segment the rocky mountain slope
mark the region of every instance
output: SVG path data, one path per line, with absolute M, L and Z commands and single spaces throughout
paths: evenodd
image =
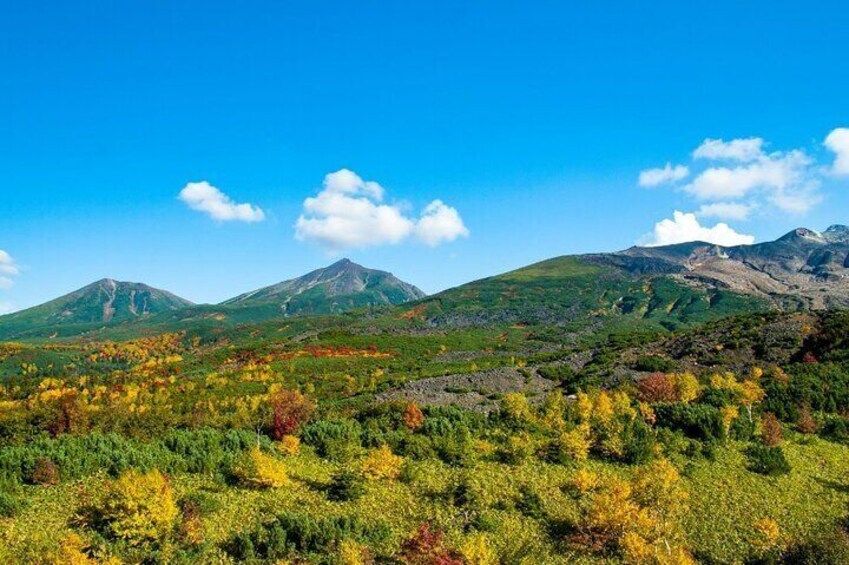
M 595 262 L 621 265 L 626 269 L 633 269 L 635 264 L 655 260 L 655 268 L 696 287 L 723 288 L 767 299 L 777 306 L 816 309 L 849 307 L 849 227 L 835 224 L 822 233 L 803 228 L 797 229 L 774 241 L 751 245 L 725 247 L 699 242 L 652 248 L 634 247 L 618 254 L 613 258 L 602 255 L 591 258 Z
M 693 242 L 661 247 L 634 247 L 620 252 L 559 257 L 442 292 L 415 305 L 405 315 L 438 326 L 485 325 L 495 323 L 517 323 L 572 325 L 579 329 L 590 328 L 608 322 L 616 323 L 647 322 L 670 329 L 735 314 L 773 309 L 806 310 L 849 307 L 849 227 L 836 225 L 821 233 L 802 228 L 793 231 L 774 241 L 745 246 L 724 247 L 702 242 Z

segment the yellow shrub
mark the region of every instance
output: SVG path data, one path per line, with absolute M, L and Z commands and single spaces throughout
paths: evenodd
M 499 561 L 492 542 L 487 535 L 483 533 L 479 533 L 471 536 L 466 539 L 460 547 L 460 551 L 465 565 L 497 565 Z
M 299 453 L 300 449 L 300 440 L 297 436 L 291 435 L 284 435 L 281 439 L 277 446 L 280 452 L 286 455 L 295 455 Z
M 59 553 L 52 562 L 55 565 L 97 565 L 97 562 L 84 553 L 85 545 L 81 537 L 75 533 L 69 533 L 61 540 Z
M 103 503 L 101 514 L 113 534 L 117 537 L 125 539 L 131 544 L 135 545 L 163 538 L 171 532 L 179 514 L 170 485 L 165 477 L 157 469 L 144 473 L 130 471 L 124 474 L 111 485 Z
M 778 524 L 773 518 L 765 517 L 756 521 L 754 525 L 756 536 L 753 545 L 763 551 L 767 551 L 774 548 L 780 543 L 781 537 L 781 532 Z
M 599 487 L 600 483 L 600 478 L 596 473 L 586 468 L 582 468 L 572 477 L 571 484 L 579 493 L 586 493 Z
M 508 418 L 514 422 L 523 423 L 533 421 L 533 415 L 527 397 L 522 392 L 512 392 L 505 394 L 501 402 L 501 409 Z
M 371 450 L 364 459 L 362 465 L 362 473 L 365 478 L 373 480 L 387 479 L 392 480 L 397 479 L 401 472 L 401 468 L 403 464 L 403 458 L 392 453 L 391 449 L 386 444 L 381 447 Z
M 343 539 L 339 545 L 338 553 L 339 563 L 342 565 L 367 565 L 373 561 L 367 547 L 351 539 Z
M 560 435 L 557 441 L 557 447 L 561 455 L 575 460 L 582 461 L 587 459 L 592 443 L 590 437 L 589 431 L 586 426 L 582 426 L 575 429 L 564 432 Z
M 254 488 L 276 488 L 286 486 L 289 481 L 284 465 L 276 459 L 266 454 L 258 446 L 253 448 L 243 455 L 233 469 L 233 473 L 242 485 Z

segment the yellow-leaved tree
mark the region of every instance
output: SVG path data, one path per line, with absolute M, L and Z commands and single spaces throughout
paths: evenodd
M 164 539 L 171 533 L 178 519 L 179 511 L 170 485 L 166 477 L 156 469 L 143 473 L 132 471 L 126 472 L 111 484 L 100 508 L 100 515 L 111 533 L 116 537 L 127 540 L 132 546 Z

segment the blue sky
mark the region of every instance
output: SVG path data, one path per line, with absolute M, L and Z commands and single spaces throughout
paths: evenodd
M 343 255 L 369 266 L 389 270 L 431 292 L 561 254 L 620 249 L 636 243 L 658 243 L 695 233 L 740 241 L 771 239 L 801 224 L 816 229 L 849 221 L 849 160 L 845 128 L 849 126 L 849 61 L 845 41 L 849 9 L 841 2 L 349 2 L 297 3 L 149 2 L 132 4 L 94 1 L 85 3 L 31 2 L 6 7 L 0 26 L 0 291 L 0 309 L 26 308 L 103 277 L 147 282 L 198 302 L 213 302 L 320 267 Z M 203 183 L 192 199 L 178 197 L 189 183 Z M 639 173 L 664 166 L 641 184 Z M 328 178 L 343 169 L 359 175 Z

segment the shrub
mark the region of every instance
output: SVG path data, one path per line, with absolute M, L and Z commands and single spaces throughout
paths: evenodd
M 360 544 L 383 544 L 390 535 L 390 530 L 385 524 L 368 525 L 356 517 L 341 516 L 317 518 L 301 514 L 287 513 L 276 516 L 274 520 L 249 531 L 238 534 L 224 545 L 224 550 L 232 557 L 238 560 L 252 562 L 281 560 L 289 557 L 293 551 L 330 555 L 342 540 L 351 540 Z
M 315 404 L 307 397 L 298 391 L 283 390 L 274 394 L 271 399 L 271 413 L 270 434 L 274 440 L 280 440 L 283 436 L 293 434 L 310 419 L 315 409 Z
M 512 425 L 521 427 L 529 423 L 533 420 L 533 415 L 527 397 L 522 392 L 511 392 L 505 394 L 500 404 L 501 413 L 504 419 Z
M 499 451 L 500 458 L 506 463 L 515 464 L 520 464 L 532 456 L 534 452 L 534 444 L 533 439 L 528 435 L 524 434 L 522 435 L 512 435 L 508 437 Z
M 773 413 L 765 413 L 761 419 L 761 440 L 764 445 L 768 447 L 774 447 L 781 444 L 783 437 L 783 432 L 781 424 Z
M 747 451 L 747 455 L 749 459 L 749 469 L 754 472 L 766 475 L 774 476 L 790 473 L 790 466 L 781 448 L 777 446 L 772 447 L 761 445 L 753 445 Z
M 428 523 L 424 523 L 418 529 L 402 546 L 401 557 L 402 562 L 408 565 L 464 565 L 460 555 L 446 546 L 443 533 L 437 530 L 432 530 Z
M 796 422 L 797 429 L 800 433 L 807 434 L 811 434 L 816 433 L 818 426 L 816 421 L 813 416 L 809 404 L 803 404 L 799 410 L 799 415 Z
M 841 565 L 849 563 L 849 534 L 841 529 L 833 529 L 817 535 L 811 539 L 798 541 L 790 546 L 783 557 L 782 563 L 797 565 Z
M 124 474 L 111 484 L 99 510 L 99 514 L 109 533 L 118 538 L 126 540 L 130 545 L 137 545 L 162 539 L 169 535 L 175 524 L 179 514 L 169 482 L 164 475 L 157 470 L 152 470 L 145 473 L 130 471 Z
M 290 483 L 285 468 L 281 462 L 264 452 L 257 446 L 244 453 L 234 466 L 232 471 L 234 476 L 241 485 L 252 488 L 280 488 Z
M 486 533 L 476 533 L 468 537 L 462 544 L 460 548 L 460 553 L 465 565 L 498 565 L 499 561 L 498 557 L 493 547 L 493 542 Z
M 59 481 L 59 473 L 58 468 L 54 462 L 48 458 L 41 457 L 35 460 L 32 471 L 29 476 L 29 482 L 33 484 L 42 485 L 56 485 Z
M 297 436 L 291 435 L 284 435 L 277 445 L 278 450 L 285 455 L 295 455 L 299 453 L 300 449 L 300 440 Z
M 675 385 L 671 378 L 663 372 L 655 372 L 637 381 L 636 385 L 638 398 L 643 401 L 652 403 L 663 402 L 675 402 L 677 399 L 677 393 Z
M 674 403 L 672 404 L 660 404 L 655 406 L 656 424 L 658 426 L 681 431 L 689 437 L 706 441 L 716 441 L 725 439 L 725 427 L 720 410 L 713 406 L 698 404 L 686 404 Z
M 561 462 L 578 461 L 582 461 L 587 460 L 592 443 L 589 432 L 586 426 L 579 426 L 577 428 L 561 433 L 555 443 L 555 447 L 556 459 Z
M 13 494 L 8 492 L 0 491 L 0 517 L 11 518 L 17 515 L 23 508 L 23 504 L 19 498 Z
M 419 407 L 413 402 L 411 402 L 406 405 L 404 412 L 403 419 L 404 426 L 411 431 L 416 431 L 421 427 L 424 421 L 424 415 Z
M 634 364 L 635 370 L 643 372 L 661 373 L 671 371 L 674 367 L 674 363 L 671 361 L 662 357 L 651 355 L 643 355 L 638 357 Z
M 384 445 L 380 447 L 370 451 L 362 463 L 362 474 L 366 479 L 375 480 L 387 479 L 388 480 L 394 480 L 398 478 L 401 472 L 401 468 L 403 463 L 403 458 L 392 453 L 391 449 L 388 446 Z
M 358 500 L 365 492 L 365 485 L 362 475 L 354 472 L 348 469 L 345 469 L 334 474 L 326 490 L 327 498 L 332 501 L 340 502 Z
M 339 461 L 349 461 L 358 455 L 362 448 L 361 440 L 362 430 L 358 421 L 345 419 L 336 420 L 322 420 L 312 423 L 305 427 L 301 435 L 302 440 L 307 444 L 313 446 L 319 456 Z

